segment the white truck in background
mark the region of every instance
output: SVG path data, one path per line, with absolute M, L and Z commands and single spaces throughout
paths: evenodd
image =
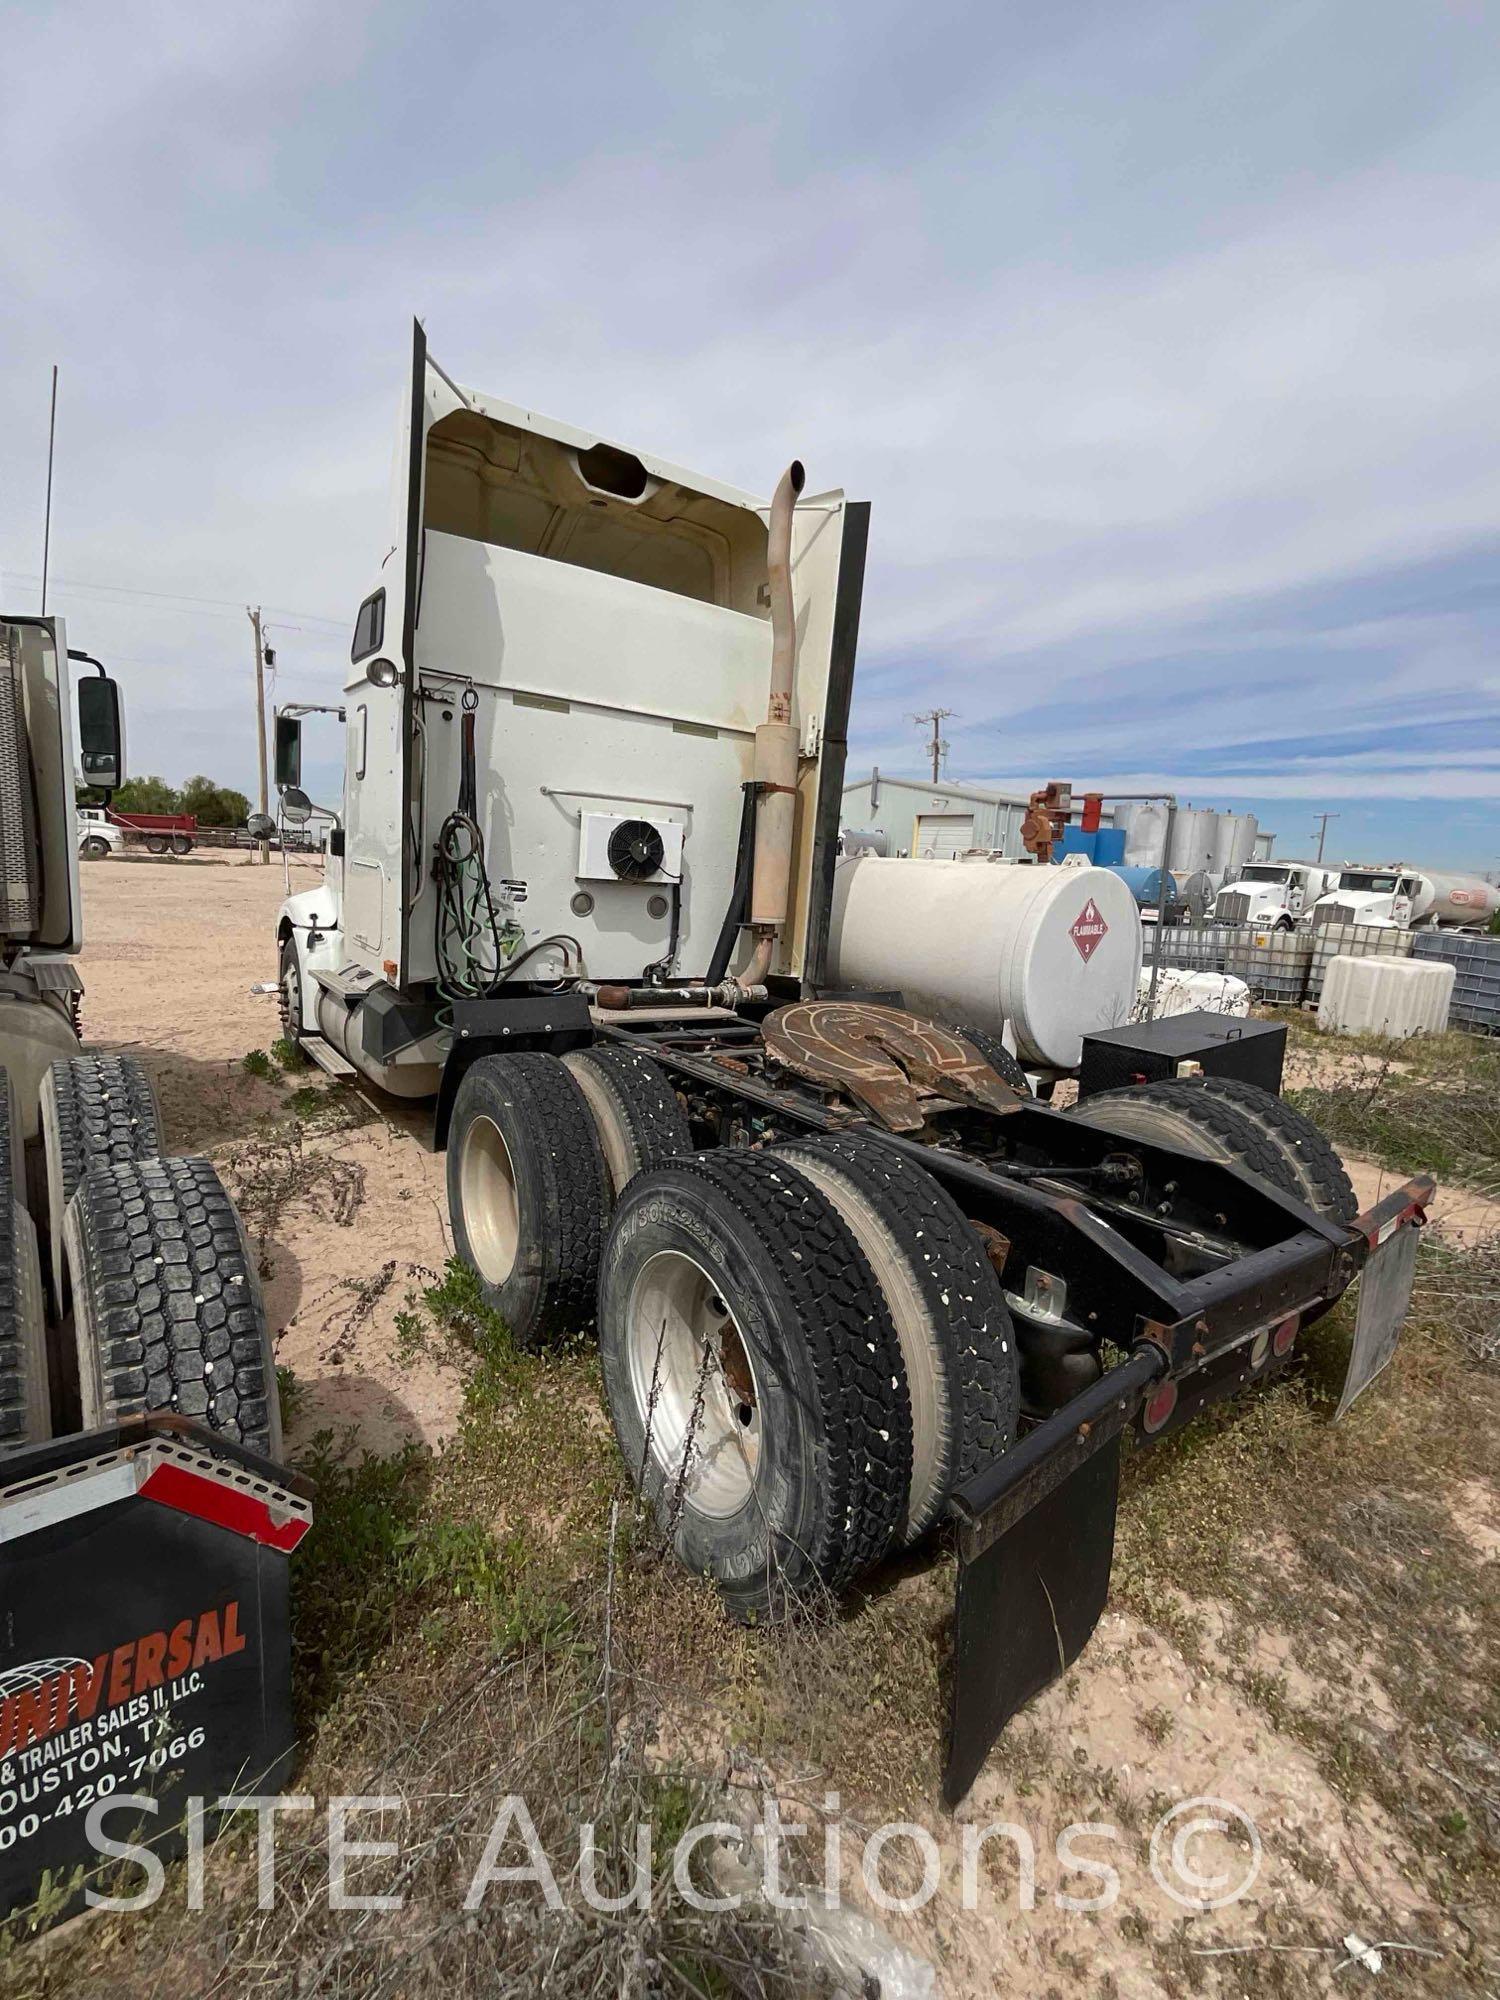
M 1249 863 L 1219 891 L 1213 906 L 1211 921 L 1268 930 L 1289 930 L 1337 883 L 1340 871 L 1313 863 L 1290 860 Z
M 1313 904 L 1304 919 L 1316 928 L 1331 924 L 1383 928 L 1484 930 L 1500 907 L 1500 888 L 1476 876 L 1420 869 L 1405 863 L 1343 868 L 1334 887 Z

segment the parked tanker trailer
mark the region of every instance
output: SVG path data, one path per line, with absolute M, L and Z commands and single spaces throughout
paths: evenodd
M 1475 876 L 1429 870 L 1401 863 L 1343 868 L 1336 887 L 1313 904 L 1306 918 L 1314 927 L 1335 924 L 1383 928 L 1484 930 L 1500 907 L 1500 888 Z
M 415 328 L 387 552 L 357 613 L 346 685 L 343 808 L 320 885 L 286 900 L 276 926 L 284 1026 L 324 1066 L 432 1103 L 455 1244 L 518 1343 L 535 1348 L 593 1325 L 621 1459 L 681 1562 L 714 1580 L 733 1617 L 762 1623 L 839 1592 L 948 1523 L 958 1544 L 946 1796 L 964 1794 L 1009 1715 L 1080 1653 L 1107 1599 L 1122 1431 L 1151 1443 L 1216 1399 L 1271 1381 L 1291 1362 L 1300 1333 L 1366 1271 L 1344 1398 L 1358 1394 L 1388 1360 L 1408 1304 L 1417 1232 L 1433 1183 L 1413 1178 L 1363 1214 L 1326 1138 L 1278 1098 L 1244 1083 L 1193 1076 L 1098 1093 L 1064 1114 L 1035 1099 L 1001 1029 L 1032 1055 L 1067 1061 L 1096 1023 L 1127 1020 L 1141 954 L 1132 892 L 1109 871 L 852 857 L 839 868 L 840 809 L 870 508 L 787 467 L 767 499 L 452 383 Z M 287 775 L 301 723 L 285 718 Z

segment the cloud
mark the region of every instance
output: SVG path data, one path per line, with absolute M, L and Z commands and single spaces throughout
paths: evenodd
M 1189 17 L 1165 5 L 827 10 L 563 7 L 526 20 L 479 6 L 190 9 L 164 0 L 141 18 L 100 7 L 22 11 L 9 26 L 11 68 L 31 80 L 7 119 L 5 254 L 12 294 L 1 412 L 12 463 L 0 497 L 0 559 L 28 607 L 37 565 L 47 363 L 63 363 L 54 566 L 79 638 L 129 664 L 133 746 L 176 772 L 207 759 L 244 784 L 250 757 L 246 600 L 284 604 L 282 686 L 309 697 L 337 688 L 351 614 L 382 551 L 390 439 L 410 313 L 424 314 L 434 352 L 457 377 L 762 491 L 788 456 L 875 503 L 854 735 L 859 756 L 915 762 L 910 709 L 944 703 L 961 768 L 1157 770 L 1196 786 L 1254 776 L 1262 796 L 1379 796 L 1399 782 L 1492 797 L 1488 765 L 1464 744 L 1494 726 L 1500 488 L 1500 282 L 1493 29 L 1481 19 L 1348 4 Z M 1447 752 L 1400 745 L 1403 720 L 1454 731 Z M 82 588 L 92 583 L 221 600 L 197 607 Z

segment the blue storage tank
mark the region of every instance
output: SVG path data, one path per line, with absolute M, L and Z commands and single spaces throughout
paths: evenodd
M 1161 889 L 1161 872 L 1159 868 L 1140 865 L 1127 866 L 1121 863 L 1106 865 L 1126 883 L 1139 906 L 1145 908 L 1154 908 L 1159 904 Z M 1170 901 L 1174 885 L 1169 881 L 1168 896 Z
M 1123 863 L 1125 850 L 1125 830 L 1111 827 L 1101 827 L 1093 831 L 1087 831 L 1071 823 L 1065 829 L 1054 850 L 1057 859 L 1080 853 L 1098 866 L 1111 866 Z

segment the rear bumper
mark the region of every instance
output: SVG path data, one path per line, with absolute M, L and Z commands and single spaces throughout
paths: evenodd
M 1339 1415 L 1389 1360 L 1405 1313 L 1415 1239 L 1436 1185 L 1423 1175 L 1399 1186 L 1356 1220 L 1336 1243 L 1308 1231 L 1195 1282 L 1195 1313 L 1170 1325 L 1142 1319 L 1127 1359 L 1034 1428 L 951 1496 L 959 1559 L 955 1609 L 955 1655 L 944 1796 L 951 1805 L 964 1796 L 1009 1717 L 1077 1658 L 1105 1607 L 1112 1558 L 1121 1435 L 1134 1422 L 1144 1443 L 1154 1442 L 1213 1402 L 1272 1378 L 1290 1357 L 1300 1328 L 1334 1304 L 1378 1249 L 1388 1272 L 1367 1328 L 1364 1304 Z

